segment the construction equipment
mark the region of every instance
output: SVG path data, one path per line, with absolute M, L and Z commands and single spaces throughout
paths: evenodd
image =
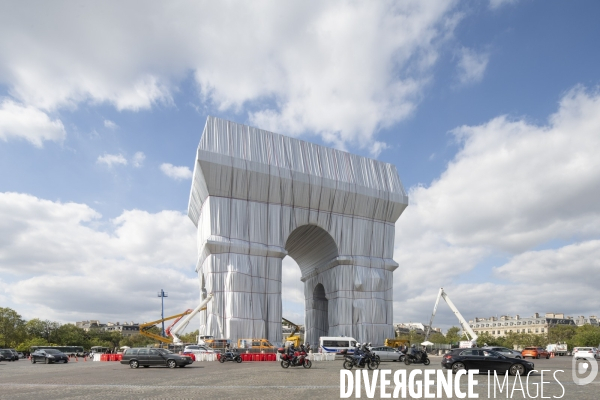
M 440 299 L 443 298 L 454 313 L 458 319 L 461 325 L 463 331 L 469 340 L 470 347 L 474 347 L 476 343 L 478 337 L 472 329 L 468 323 L 463 317 L 444 291 L 444 289 L 440 288 L 433 310 L 429 325 L 428 325 L 425 337 L 425 341 L 427 341 L 431 332 L 433 322 Z M 462 342 L 460 347 L 463 347 Z
M 287 324 L 293 327 L 294 329 L 292 333 L 285 339 L 285 345 L 289 345 L 289 343 L 292 343 L 295 347 L 299 347 L 302 342 L 302 340 L 300 336 L 295 334 L 300 333 L 300 326 L 282 317 L 282 321 Z
M 387 338 L 386 340 L 385 338 L 384 346 L 392 347 L 393 348 L 397 348 L 401 346 L 406 346 L 408 347 L 410 343 L 409 340 L 405 339 L 393 338 Z
M 206 304 L 213 298 L 213 294 L 211 293 L 193 310 L 189 309 L 182 313 L 171 316 L 154 321 L 140 324 L 140 334 L 146 336 L 164 343 L 170 343 L 181 344 L 181 340 L 177 336 L 178 333 L 187 326 L 190 320 L 200 311 L 206 309 Z M 176 320 L 165 330 L 167 337 L 162 336 L 148 331 L 157 324 L 173 319 Z

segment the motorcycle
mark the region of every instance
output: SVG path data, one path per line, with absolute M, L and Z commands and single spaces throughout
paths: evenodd
M 425 351 L 418 350 L 416 353 L 407 352 L 407 353 L 404 358 L 404 361 L 405 365 L 409 365 L 412 363 L 422 363 L 425 365 L 429 365 L 430 361 Z
M 294 352 L 293 356 L 287 353 L 284 348 L 279 348 L 278 351 L 281 355 L 281 360 L 280 364 L 282 368 L 294 367 L 298 366 L 302 366 L 307 369 L 311 368 L 312 363 L 307 357 L 308 347 L 301 346 L 299 350 Z
M 347 351 L 343 351 L 344 359 L 343 367 L 348 370 L 350 370 L 354 367 L 360 368 L 364 368 L 366 365 L 369 370 L 373 370 L 379 368 L 379 358 L 371 352 L 368 348 L 365 347 L 361 349 L 356 349 L 353 355 L 347 354 Z
M 222 364 L 223 363 L 227 361 L 234 361 L 238 363 L 242 363 L 242 357 L 235 350 L 231 350 L 227 349 L 224 353 L 220 355 L 219 360 Z

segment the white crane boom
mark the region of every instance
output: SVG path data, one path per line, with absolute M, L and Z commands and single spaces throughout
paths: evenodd
M 478 336 L 471 328 L 467 321 L 463 317 L 456 307 L 442 288 L 440 288 L 432 314 L 429 325 L 427 329 L 425 340 L 427 340 L 430 334 L 432 327 L 433 322 L 436 312 L 437 308 L 440 298 L 444 299 L 455 315 L 458 319 L 461 325 L 463 331 L 467 336 L 472 344 L 473 345 L 476 343 Z
M 201 311 L 213 297 L 213 293 L 210 293 L 194 310 L 187 315 L 180 321 L 170 330 L 170 335 L 172 336 L 174 344 L 181 344 L 181 340 L 177 335 L 180 331 L 184 329 L 195 315 Z

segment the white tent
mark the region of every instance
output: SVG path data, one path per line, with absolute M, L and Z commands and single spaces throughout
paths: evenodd
M 433 343 L 429 341 L 424 341 L 426 342 L 422 342 L 421 345 L 424 346 L 431 346 L 435 343 Z

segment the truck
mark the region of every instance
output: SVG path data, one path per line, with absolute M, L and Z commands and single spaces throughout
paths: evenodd
M 546 348 L 546 349 L 549 353 L 553 353 L 556 355 L 563 356 L 567 355 L 568 347 L 566 343 L 556 343 L 554 344 L 548 344 Z

